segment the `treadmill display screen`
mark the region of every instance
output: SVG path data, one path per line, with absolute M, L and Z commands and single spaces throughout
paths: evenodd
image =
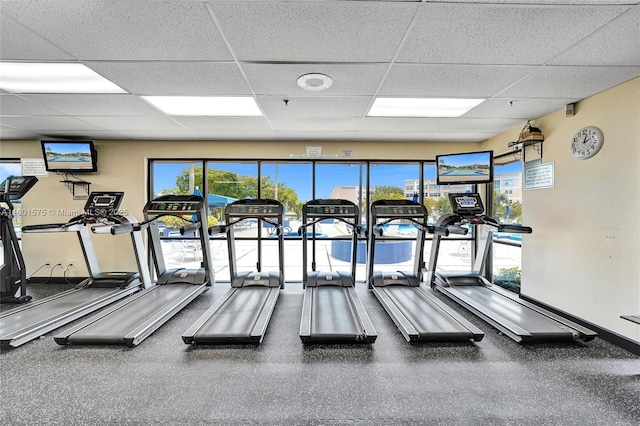
M 414 217 L 421 218 L 425 215 L 423 210 L 420 205 L 413 205 L 409 206 L 405 205 L 399 205 L 395 206 L 391 205 L 381 205 L 379 206 L 375 206 L 375 215 L 378 217 Z
M 189 213 L 197 210 L 197 204 L 192 203 L 178 202 L 160 202 L 158 203 L 153 203 L 148 211 L 176 212 L 178 213 L 182 212 Z
M 280 206 L 274 205 L 254 205 L 240 204 L 238 205 L 230 205 L 229 215 L 238 216 L 270 216 L 275 217 L 280 215 L 281 211 Z
M 307 206 L 307 210 L 306 212 L 308 216 L 355 216 L 355 206 L 347 206 L 325 205 L 314 205 L 312 206 Z
M 124 196 L 124 192 L 92 192 L 89 196 L 84 208 L 84 213 L 90 216 L 107 217 L 113 215 L 117 215 L 117 211 L 120 207 Z
M 97 207 L 107 207 L 111 205 L 115 199 L 114 197 L 110 196 L 96 196 L 93 201 L 93 205 Z
M 457 214 L 482 213 L 484 209 L 480 196 L 476 193 L 464 193 L 462 194 L 449 194 L 450 202 L 454 213 Z

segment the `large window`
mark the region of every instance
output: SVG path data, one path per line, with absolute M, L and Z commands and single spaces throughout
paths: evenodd
M 493 214 L 501 223 L 512 224 L 522 224 L 522 162 L 514 160 L 513 155 L 509 155 L 495 158 L 493 197 Z M 509 233 L 496 233 L 493 238 L 492 257 L 492 269 L 493 281 L 504 288 L 519 293 L 520 289 L 521 263 L 521 234 Z
M 365 200 L 367 170 L 366 163 L 317 163 L 315 167 L 315 184 L 314 188 L 315 198 L 323 198 L 344 199 L 355 203 L 360 209 L 359 223 L 366 222 L 366 216 Z M 324 271 L 337 270 L 349 271 L 349 263 L 348 250 L 342 250 L 343 247 L 351 247 L 351 241 L 353 229 L 341 222 L 326 220 L 319 223 L 309 230 L 313 232 L 317 239 L 308 241 L 308 270 L 311 270 L 311 261 L 316 265 L 316 270 Z M 357 280 L 364 280 L 366 276 L 365 262 L 366 250 L 366 241 L 362 238 L 357 245 L 357 253 L 356 276 Z
M 451 192 L 463 192 L 476 189 L 471 185 L 437 185 L 435 179 L 435 165 L 431 162 L 388 162 L 274 161 L 228 161 L 196 159 L 192 160 L 150 160 L 151 179 L 149 196 L 153 197 L 167 193 L 182 194 L 206 194 L 209 226 L 223 222 L 225 207 L 237 199 L 252 198 L 271 198 L 279 200 L 285 207 L 285 278 L 287 282 L 300 282 L 302 278 L 302 239 L 298 232 L 301 224 L 302 206 L 308 200 L 322 198 L 335 198 L 353 201 L 361 210 L 360 222 L 367 226 L 368 204 L 379 199 L 394 199 L 413 200 L 425 205 L 429 214 L 428 223 L 434 223 L 441 215 L 450 211 L 447 194 Z M 236 259 L 238 270 L 268 271 L 278 269 L 276 245 L 272 227 L 250 220 L 235 227 Z M 308 239 L 308 271 L 314 266 L 318 271 L 347 270 L 349 258 L 344 256 L 343 244 L 350 240 L 352 228 L 333 221 L 322 221 L 309 230 L 317 237 Z M 414 265 L 416 229 L 413 225 L 401 221 L 384 226 L 384 234 L 376 244 L 395 245 L 407 254 L 400 260 L 395 255 L 389 263 L 376 260 L 375 269 L 383 271 L 403 270 L 411 271 Z M 202 258 L 195 240 L 177 235 L 177 229 L 184 224 L 165 220 L 161 229 L 165 259 L 169 267 L 196 267 Z M 438 266 L 442 269 L 470 269 L 473 247 L 472 235 L 448 237 L 442 241 Z M 230 282 L 226 235 L 210 235 L 210 243 L 217 282 Z M 366 279 L 366 239 L 361 237 L 357 249 L 356 279 L 361 282 Z M 428 240 L 425 246 L 425 263 L 429 257 L 431 245 Z
M 436 167 L 434 163 L 427 163 L 422 166 L 424 179 L 422 189 L 422 201 L 429 215 L 429 223 L 434 224 L 441 215 L 452 212 L 448 194 L 450 193 L 474 191 L 476 186 L 470 184 L 456 185 L 438 185 L 436 179 Z M 472 265 L 473 233 L 466 235 L 451 234 L 441 239 L 437 266 L 437 270 L 449 271 L 470 270 Z M 424 255 L 425 261 L 428 261 L 431 251 L 432 245 L 427 241 Z M 420 193 L 419 182 L 415 181 L 413 192 Z

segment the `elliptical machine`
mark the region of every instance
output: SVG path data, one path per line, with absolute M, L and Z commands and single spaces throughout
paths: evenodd
M 14 207 L 11 201 L 20 199 L 35 185 L 38 180 L 36 176 L 9 176 L 0 186 L 0 237 L 3 249 L 3 263 L 0 269 L 0 303 L 14 303 L 19 304 L 31 301 L 32 297 L 26 294 L 26 268 L 17 236 L 13 225 Z

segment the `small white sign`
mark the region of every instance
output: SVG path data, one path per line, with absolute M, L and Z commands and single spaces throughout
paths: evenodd
M 306 157 L 311 158 L 321 158 L 322 156 L 322 146 L 315 146 L 317 147 L 311 146 L 307 146 L 306 149 Z
M 524 172 L 525 175 L 524 190 L 550 188 L 554 187 L 554 162 L 537 165 L 532 167 L 525 167 Z
M 352 150 L 343 150 L 342 153 L 343 158 L 353 158 L 354 156 L 354 151 Z
M 36 176 L 45 177 L 49 175 L 49 174 L 46 170 L 44 159 L 40 158 L 21 158 L 22 176 Z

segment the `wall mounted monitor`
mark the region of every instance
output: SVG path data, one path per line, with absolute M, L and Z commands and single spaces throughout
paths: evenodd
M 41 143 L 46 170 L 52 172 L 65 172 L 69 173 L 84 172 L 97 172 L 97 158 L 94 146 L 93 141 L 72 141 L 42 140 Z
M 440 185 L 455 184 L 477 184 L 493 182 L 493 151 L 480 151 L 474 152 L 440 155 L 436 156 L 437 174 L 437 183 Z

